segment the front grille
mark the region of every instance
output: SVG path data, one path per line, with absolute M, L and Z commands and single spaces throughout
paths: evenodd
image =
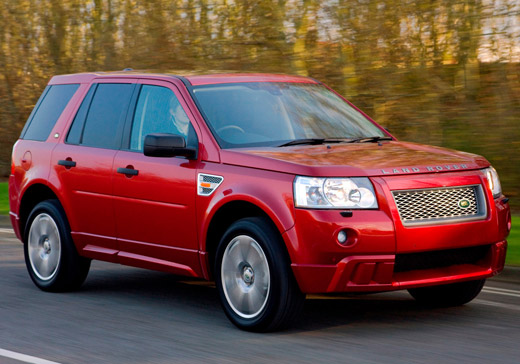
M 490 249 L 490 245 L 482 245 L 484 246 L 479 246 L 464 248 L 444 250 L 403 254 L 396 254 L 395 259 L 394 272 L 397 273 L 417 270 L 432 269 L 446 267 L 454 265 L 467 264 L 476 264 L 487 256 Z
M 392 191 L 398 210 L 403 225 L 415 225 L 452 222 L 467 220 L 476 220 L 484 218 L 487 215 L 485 199 L 481 185 L 474 185 L 470 186 L 464 186 L 440 188 L 428 189 L 410 190 Z

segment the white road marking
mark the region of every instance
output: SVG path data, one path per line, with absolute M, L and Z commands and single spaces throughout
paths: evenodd
M 498 291 L 510 293 L 520 293 L 520 291 L 516 290 L 502 288 L 490 286 L 487 286 L 483 288 L 486 289 Z
M 497 302 L 479 299 L 475 299 L 473 302 L 476 304 L 478 304 L 496 307 L 512 310 L 516 311 L 520 311 L 520 307 L 518 305 L 501 303 Z
M 59 364 L 59 363 L 39 358 L 15 352 L 2 349 L 0 349 L 0 357 L 4 357 L 16 360 L 27 363 L 34 364 Z
M 487 287 L 482 289 L 483 292 L 499 295 L 509 296 L 513 297 L 517 297 L 520 298 L 520 291 L 511 290 L 498 288 L 492 287 Z
M 0 233 L 14 233 L 13 229 L 4 228 L 0 228 Z

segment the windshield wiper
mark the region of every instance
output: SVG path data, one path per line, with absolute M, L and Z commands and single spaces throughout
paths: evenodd
M 360 143 L 373 142 L 377 142 L 387 140 L 393 140 L 393 138 L 386 136 L 380 137 L 382 136 L 373 136 L 371 137 L 363 137 L 351 139 L 347 141 L 344 142 L 349 143 Z
M 393 140 L 393 138 L 386 136 L 374 136 L 370 137 L 362 137 L 350 139 L 340 138 L 305 138 L 292 140 L 282 144 L 277 147 L 291 146 L 298 145 L 318 145 L 328 143 L 356 143 L 377 142 L 387 140 Z
M 349 142 L 349 140 L 344 139 L 322 138 L 306 138 L 302 139 L 297 139 L 289 141 L 278 146 L 279 147 L 291 146 L 298 145 L 318 145 L 326 143 L 336 143 Z

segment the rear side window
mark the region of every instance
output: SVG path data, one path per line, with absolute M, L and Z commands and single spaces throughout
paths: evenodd
M 75 144 L 79 144 L 87 146 L 111 149 L 118 149 L 120 146 L 122 129 L 130 100 L 135 84 L 102 84 L 92 87 L 83 102 L 75 118 L 68 135 L 67 142 Z
M 68 134 L 66 141 L 71 144 L 79 144 L 81 139 L 85 119 L 92 100 L 92 97 L 96 89 L 97 85 L 93 85 L 89 90 L 82 103 L 75 117 L 71 127 Z
M 24 139 L 40 141 L 45 141 L 65 108 L 76 91 L 79 87 L 79 84 L 67 84 L 65 85 L 56 85 L 48 86 L 40 98 L 31 115 L 21 136 Z

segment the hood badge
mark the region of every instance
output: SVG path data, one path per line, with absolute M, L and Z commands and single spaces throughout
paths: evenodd
M 467 199 L 461 199 L 460 201 L 459 199 L 458 205 L 460 208 L 465 209 L 469 208 L 471 204 L 469 200 Z
M 381 172 L 386 175 L 387 174 L 416 173 L 424 172 L 426 173 L 431 172 L 444 171 L 459 170 L 468 168 L 466 164 L 453 164 L 451 165 L 442 165 L 422 167 L 397 168 L 391 169 L 381 169 Z

